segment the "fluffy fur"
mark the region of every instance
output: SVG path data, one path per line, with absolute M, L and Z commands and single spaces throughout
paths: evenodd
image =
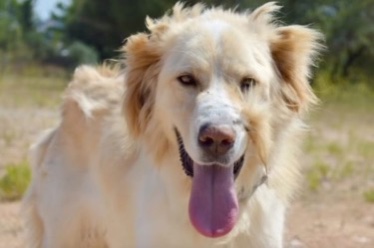
M 311 66 L 320 47 L 321 35 L 311 28 L 300 26 L 281 26 L 274 21 L 273 15 L 280 7 L 272 3 L 268 3 L 251 12 L 239 13 L 218 8 L 208 9 L 199 4 L 189 8 L 177 3 L 170 14 L 156 20 L 146 20 L 149 32 L 130 36 L 123 48 L 125 70 L 104 66 L 97 68 L 84 66 L 77 69 L 64 97 L 61 123 L 44 134 L 31 149 L 33 180 L 24 201 L 28 235 L 27 243 L 31 247 L 57 248 L 80 247 L 245 247 L 281 247 L 285 212 L 299 181 L 297 155 L 304 127 L 302 119 L 307 110 L 317 101 L 308 82 Z M 191 190 L 191 178 L 185 174 L 180 162 L 175 129 L 179 131 L 187 151 L 194 160 L 201 161 L 203 155 L 195 141 L 197 130 L 205 120 L 222 121 L 221 113 L 226 113 L 224 118 L 241 123 L 233 127 L 238 139 L 228 160 L 232 161 L 244 154 L 244 165 L 234 184 L 240 205 L 240 214 L 236 224 L 229 234 L 219 238 L 207 238 L 196 232 L 188 218 L 188 202 Z M 192 86 L 181 85 L 177 78 L 186 74 L 193 75 L 198 83 Z M 254 78 L 256 83 L 246 91 L 240 90 L 242 78 Z M 260 183 L 266 173 L 268 181 Z

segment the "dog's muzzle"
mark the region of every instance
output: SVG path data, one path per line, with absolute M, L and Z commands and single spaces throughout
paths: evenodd
M 193 177 L 194 174 L 193 169 L 193 163 L 194 163 L 192 159 L 187 152 L 184 146 L 184 144 L 180 134 L 176 128 L 175 131 L 179 148 L 179 150 L 180 160 L 184 171 L 187 176 L 192 177 Z M 244 160 L 244 153 L 234 164 L 233 172 L 234 174 L 235 179 L 237 178 L 242 168 Z M 210 146 L 206 145 L 206 149 L 210 150 L 214 149 L 216 148 L 211 148 L 218 145 L 212 145 Z M 218 157 L 216 156 L 212 156 L 216 159 Z M 208 153 L 212 153 L 211 151 L 208 151 Z M 225 148 L 228 151 L 231 147 L 229 149 Z M 213 151 L 213 153 L 216 153 L 214 150 Z M 226 146 L 226 144 L 223 145 Z

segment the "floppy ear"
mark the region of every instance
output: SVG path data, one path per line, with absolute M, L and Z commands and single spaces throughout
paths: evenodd
M 154 42 L 150 38 L 150 36 L 144 33 L 131 36 L 128 40 L 126 44 L 123 48 L 125 59 L 126 72 L 125 81 L 125 92 L 122 110 L 127 122 L 130 133 L 136 137 L 140 135 L 145 129 L 151 117 L 154 102 L 157 77 L 159 70 L 160 53 Z
M 317 98 L 314 94 L 308 80 L 310 76 L 310 70 L 314 63 L 315 58 L 322 46 L 320 42 L 322 35 L 318 32 L 312 29 L 302 26 L 292 25 L 294 26 L 277 27 L 275 30 L 275 35 L 271 40 L 270 46 L 273 59 L 278 70 L 282 80 L 281 93 L 282 97 L 290 110 L 297 112 L 308 109 L 310 105 L 317 103 Z

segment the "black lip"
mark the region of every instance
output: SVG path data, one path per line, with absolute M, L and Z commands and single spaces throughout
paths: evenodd
M 177 139 L 179 148 L 180 158 L 183 169 L 186 175 L 190 177 L 193 177 L 193 161 L 186 151 L 184 146 L 183 141 L 177 129 L 175 129 Z M 234 178 L 236 179 L 240 172 L 243 165 L 244 159 L 244 155 L 242 155 L 234 164 L 234 168 L 233 172 L 234 174 Z

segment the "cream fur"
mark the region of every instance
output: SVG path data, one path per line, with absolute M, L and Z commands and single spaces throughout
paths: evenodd
M 282 244 L 285 211 L 297 187 L 299 179 L 297 157 L 300 139 L 304 130 L 303 116 L 316 99 L 308 83 L 309 69 L 319 48 L 321 35 L 310 28 L 299 26 L 280 26 L 274 22 L 273 15 L 280 7 L 270 2 L 252 12 L 238 13 L 217 8 L 207 9 L 200 4 L 188 9 L 177 3 L 171 15 L 166 15 L 158 20 L 146 20 L 150 34 L 141 33 L 130 37 L 124 47 L 124 71 L 106 66 L 97 68 L 82 66 L 77 69 L 64 97 L 61 124 L 45 133 L 31 149 L 33 180 L 24 202 L 29 246 L 46 248 L 99 247 L 121 248 L 126 247 L 229 247 L 280 248 Z M 203 237 L 190 225 L 187 208 L 192 180 L 184 174 L 180 161 L 174 127 L 180 131 L 187 151 L 194 160 L 200 161 L 203 157 L 195 141 L 199 126 L 207 120 L 220 121 L 222 112 L 228 120 L 239 120 L 243 125 L 233 127 L 238 139 L 228 160 L 233 161 L 245 153 L 244 167 L 236 181 L 241 213 L 237 224 L 227 236 L 214 239 Z M 182 86 L 175 78 L 184 73 L 192 74 L 199 81 L 196 87 Z M 258 83 L 243 94 L 240 90 L 240 82 L 244 76 L 254 78 Z M 269 179 L 253 192 L 254 187 L 266 171 Z

